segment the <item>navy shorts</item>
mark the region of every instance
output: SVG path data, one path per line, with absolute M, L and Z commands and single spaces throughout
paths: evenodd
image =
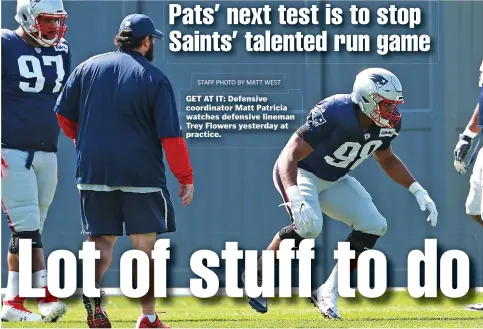
M 125 235 L 149 233 L 155 233 L 159 234 L 176 231 L 175 222 L 174 209 L 167 188 L 161 192 L 147 193 L 134 193 L 118 191 L 104 192 L 99 191 L 83 190 L 80 191 L 81 203 L 82 234 L 92 236 L 109 235 L 122 236 L 125 228 Z

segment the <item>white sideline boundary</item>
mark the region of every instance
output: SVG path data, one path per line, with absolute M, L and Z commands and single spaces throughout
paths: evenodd
M 193 296 L 189 288 L 171 288 L 167 289 L 167 296 L 178 297 L 184 297 Z M 121 292 L 120 288 L 102 288 L 106 296 L 123 296 Z M 392 292 L 400 292 L 407 291 L 407 287 L 393 287 L 386 290 Z M 217 294 L 214 296 L 227 296 L 226 291 L 224 288 L 218 290 Z M 469 289 L 477 292 L 483 292 L 483 287 L 477 287 Z M 296 297 L 298 294 L 298 288 L 294 288 L 291 293 Z M 78 296 L 82 295 L 82 289 L 77 289 L 75 295 Z M 6 288 L 1 288 L 0 293 L 3 296 L 6 292 Z M 278 289 L 275 289 L 275 296 L 279 295 L 278 294 Z

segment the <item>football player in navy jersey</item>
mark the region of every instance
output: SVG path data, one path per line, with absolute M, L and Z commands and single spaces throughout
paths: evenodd
M 292 222 L 276 234 L 267 250 L 278 250 L 280 242 L 284 239 L 294 239 L 297 246 L 304 239 L 314 239 L 321 233 L 323 221 L 323 213 L 332 218 L 342 221 L 353 229 L 346 240 L 356 253 L 356 258 L 351 263 L 351 270 L 356 269 L 357 257 L 365 250 L 373 248 L 379 238 L 385 234 L 387 227 L 386 219 L 380 214 L 369 194 L 359 182 L 348 174 L 352 170 L 373 154 L 378 163 L 391 179 L 408 189 L 416 198 L 421 210 L 430 210 L 428 219 L 434 227 L 437 221 L 437 209 L 426 190 L 415 180 L 401 160 L 391 150 L 391 141 L 398 135 L 401 128 L 401 116 L 397 108 L 403 101 L 402 87 L 398 78 L 388 70 L 380 68 L 371 68 L 358 73 L 351 94 L 338 94 L 327 98 L 318 103 L 309 113 L 305 124 L 294 133 L 280 154 L 274 168 L 274 182 L 283 199 Z M 340 318 L 337 308 L 338 295 L 337 264 L 326 283 L 312 293 L 311 300 L 326 318 Z M 257 311 L 263 313 L 268 311 L 267 300 L 263 297 L 249 298 L 249 304 Z M 259 258 L 258 281 L 262 279 L 261 270 L 263 261 Z
M 479 101 L 476 105 L 474 112 L 463 133 L 459 135 L 459 140 L 454 151 L 454 165 L 457 171 L 461 174 L 466 174 L 466 167 L 465 158 L 471 147 L 472 141 L 478 134 L 483 126 L 483 60 L 480 67 L 479 87 L 480 89 L 480 94 Z M 466 213 L 472 217 L 476 222 L 483 226 L 482 213 L 482 207 L 483 161 L 483 155 L 482 151 L 475 148 L 474 152 L 478 151 L 478 153 L 470 179 L 470 187 L 466 202 Z M 474 310 L 483 311 L 483 303 L 479 303 L 477 304 L 470 305 L 466 308 L 469 310 Z M 468 163 L 472 162 L 470 158 Z
M 57 183 L 57 160 L 56 156 L 59 127 L 54 110 L 56 100 L 69 74 L 70 66 L 70 54 L 68 46 L 63 37 L 66 31 L 65 19 L 68 17 L 61 0 L 18 0 L 15 19 L 21 25 L 14 31 L 3 29 L 1 33 L 2 51 L 2 98 L 1 102 L 2 120 L 2 207 L 7 217 L 12 233 L 7 259 L 9 271 L 6 296 L 3 301 L 2 320 L 7 321 L 57 321 L 66 311 L 66 306 L 47 291 L 47 272 L 42 247 L 41 235 L 49 207 L 54 197 Z M 20 239 L 30 239 L 32 243 L 32 278 L 33 288 L 45 288 L 45 298 L 37 298 L 40 315 L 34 313 L 24 307 L 24 298 L 19 298 L 19 268 L 18 249 Z

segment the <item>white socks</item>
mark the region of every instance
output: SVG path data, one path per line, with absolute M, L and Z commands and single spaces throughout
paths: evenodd
M 19 273 L 17 272 L 10 271 L 8 272 L 7 291 L 7 292 L 4 299 L 9 300 L 13 299 L 19 295 Z
M 45 269 L 43 270 L 41 270 L 32 274 L 32 282 L 33 288 L 39 288 L 46 287 L 47 285 L 47 270 Z
M 9 271 L 8 274 L 7 287 L 7 291 L 5 296 L 5 300 L 11 300 L 19 295 L 19 272 Z M 32 274 L 32 282 L 33 288 L 41 288 L 47 286 L 47 270 L 45 269 L 39 271 Z

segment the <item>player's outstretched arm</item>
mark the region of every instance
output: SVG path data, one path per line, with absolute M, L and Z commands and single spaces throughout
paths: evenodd
M 465 158 L 467 154 L 471 147 L 472 140 L 476 137 L 480 130 L 478 126 L 478 120 L 479 104 L 477 104 L 475 108 L 474 112 L 468 124 L 463 133 L 459 135 L 459 139 L 454 150 L 454 166 L 457 171 L 461 174 L 466 174 L 466 167 Z
M 416 181 L 402 161 L 393 152 L 390 146 L 386 149 L 382 150 L 375 150 L 374 157 L 381 167 L 390 178 L 397 183 L 407 188 Z
M 392 180 L 401 185 L 409 189 L 409 190 L 415 197 L 422 211 L 428 210 L 431 211 L 426 221 L 430 221 L 432 226 L 436 226 L 438 213 L 435 204 L 427 192 L 415 179 L 411 174 L 400 158 L 394 154 L 390 146 L 386 149 L 375 151 L 374 156 L 381 167 Z

